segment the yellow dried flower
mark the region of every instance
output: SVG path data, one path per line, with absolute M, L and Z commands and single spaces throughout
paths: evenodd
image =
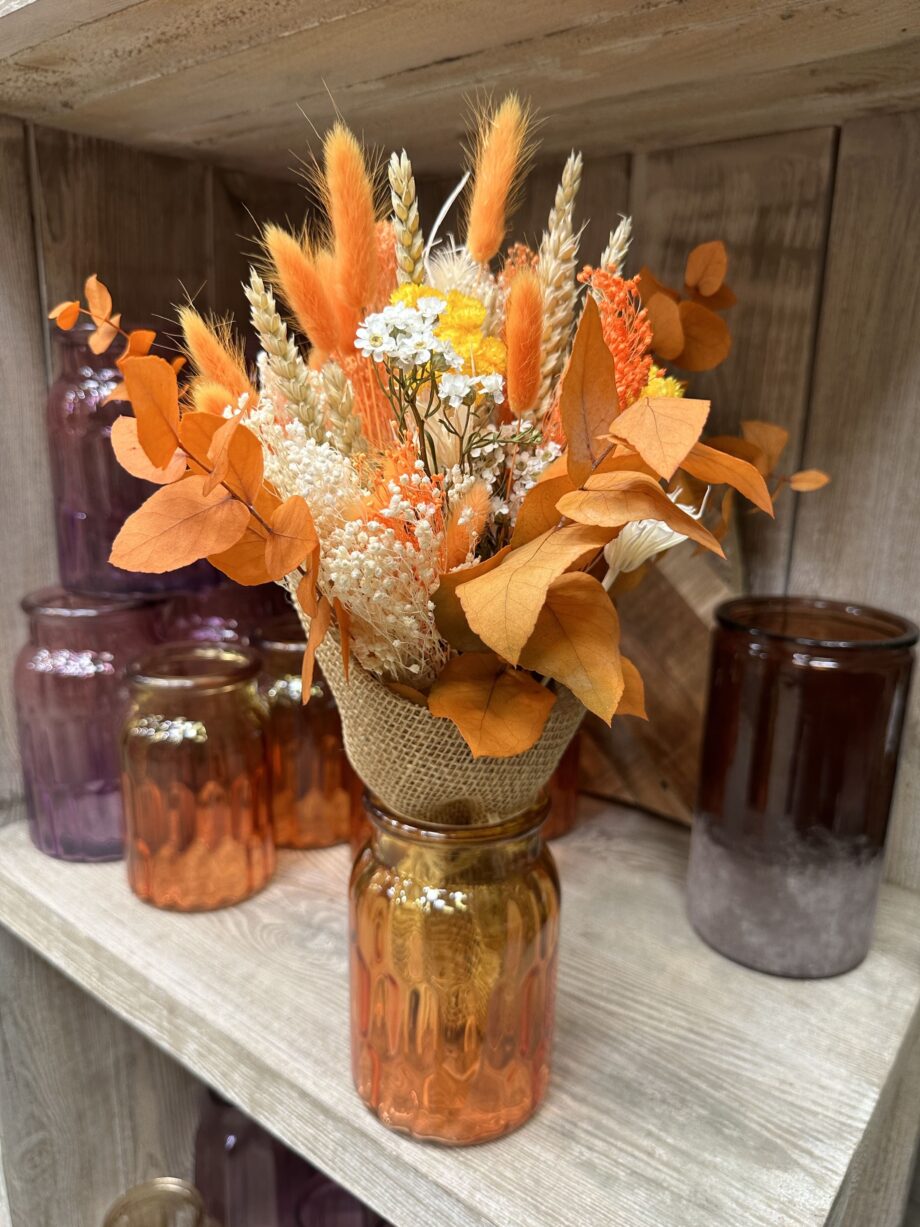
M 408 283 L 400 286 L 391 294 L 391 302 L 415 308 L 423 297 L 438 297 L 446 300 L 446 306 L 439 318 L 435 331 L 437 335 L 451 344 L 464 363 L 464 374 L 504 374 L 506 365 L 506 352 L 504 344 L 499 338 L 485 335 L 483 331 L 486 320 L 486 308 L 480 300 L 453 289 L 445 295 L 427 286 Z
M 667 374 L 663 369 L 653 364 L 650 368 L 647 383 L 639 395 L 645 397 L 684 397 L 686 389 L 685 382 Z

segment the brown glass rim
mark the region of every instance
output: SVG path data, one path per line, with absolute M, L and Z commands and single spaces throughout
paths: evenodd
M 172 692 L 196 691 L 202 693 L 219 691 L 245 683 L 258 676 L 261 662 L 257 652 L 243 646 L 192 641 L 166 645 L 150 650 L 130 665 L 127 672 L 128 679 L 132 686 L 151 688 Z
M 296 616 L 281 614 L 262 623 L 253 633 L 253 642 L 260 650 L 270 652 L 286 652 L 302 654 L 306 647 L 307 637 Z
M 129 611 L 161 603 L 163 598 L 156 595 L 147 596 L 143 595 L 121 597 L 114 595 L 73 593 L 61 588 L 50 587 L 31 592 L 21 599 L 21 608 L 26 614 L 65 618 L 86 618 Z
M 798 596 L 738 597 L 722 603 L 715 609 L 715 617 L 720 627 L 747 635 L 752 638 L 761 638 L 806 648 L 840 651 L 887 651 L 909 648 L 917 643 L 920 630 L 914 622 L 900 615 L 857 602 Z M 803 612 L 812 611 L 816 613 L 829 612 L 851 620 L 887 624 L 893 632 L 871 639 L 830 639 L 788 634 L 757 624 L 757 611 L 786 609 Z
M 545 794 L 530 805 L 512 814 L 503 816 L 492 822 L 462 824 L 436 823 L 399 814 L 385 806 L 368 792 L 364 793 L 364 805 L 370 820 L 389 832 L 407 838 L 437 843 L 478 842 L 495 842 L 519 837 L 540 830 L 549 811 L 549 797 Z

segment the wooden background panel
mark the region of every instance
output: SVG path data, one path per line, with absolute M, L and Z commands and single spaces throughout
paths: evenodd
M 165 1174 L 189 1179 L 192 1173 L 194 1133 L 200 1111 L 202 1088 L 196 1079 L 54 969 L 5 930 L 0 930 L 0 1124 L 6 1187 L 13 1227 L 96 1227 L 114 1198 L 131 1185 Z
M 12 699 L 12 666 L 22 638 L 23 621 L 17 604 L 24 593 L 53 581 L 56 574 L 56 552 L 50 499 L 44 413 L 46 374 L 41 306 L 28 185 L 26 134 L 21 122 L 0 118 L 0 454 L 4 459 L 2 504 L 4 515 L 0 601 L 0 800 L 5 801 L 20 791 L 17 739 Z
M 733 334 L 733 353 L 716 371 L 690 375 L 692 394 L 713 400 L 708 433 L 736 432 L 743 418 L 762 418 L 782 424 L 791 432 L 785 463 L 794 466 L 799 457 L 808 401 L 813 345 L 817 323 L 832 180 L 834 131 L 820 129 L 634 157 L 630 199 L 635 231 L 630 271 L 637 271 L 643 262 L 669 284 L 681 286 L 687 253 L 699 242 L 722 237 L 729 250 L 729 282 L 740 300 L 726 315 Z M 739 519 L 751 591 L 781 591 L 785 583 L 794 512 L 788 490 L 779 503 L 775 525 L 745 507 Z
M 920 111 L 908 114 L 854 122 L 844 127 L 841 136 L 811 413 L 804 456 L 805 463 L 828 468 L 834 482 L 821 494 L 801 500 L 796 517 L 790 581 L 791 590 L 865 601 L 920 619 L 917 530 L 920 513 L 920 435 L 917 428 L 920 405 L 920 211 Z M 890 878 L 903 885 L 920 888 L 920 685 L 915 685 L 905 733 L 888 863 Z

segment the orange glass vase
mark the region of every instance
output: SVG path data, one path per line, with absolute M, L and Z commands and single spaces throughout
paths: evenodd
M 549 1078 L 555 995 L 560 898 L 555 864 L 541 834 L 546 803 L 488 825 L 444 827 L 396 816 L 368 801 L 373 835 L 355 862 L 351 882 L 351 1013 L 353 1073 L 359 1095 L 385 1125 L 419 1139 L 463 1146 L 498 1138 L 528 1121 L 542 1101 Z
M 270 818 L 265 709 L 257 690 L 258 656 L 247 649 L 214 645 L 182 644 L 163 647 L 142 658 L 128 673 L 133 703 L 122 737 L 123 790 L 126 824 L 126 854 L 129 883 L 138 896 L 156 906 L 184 911 L 209 910 L 238 902 L 261 890 L 274 872 L 275 854 Z
M 306 641 L 300 622 L 294 616 L 280 617 L 265 624 L 254 639 L 262 658 L 260 690 L 268 710 L 267 736 L 270 761 L 272 823 L 277 847 L 323 848 L 349 839 L 354 800 L 361 797 L 343 747 L 341 722 L 333 696 L 319 670 L 315 668 L 310 698 L 306 706 L 302 700 L 301 670 Z

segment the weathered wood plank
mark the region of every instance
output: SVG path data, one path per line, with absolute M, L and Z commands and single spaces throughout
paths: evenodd
M 86 276 L 95 271 L 110 288 L 117 308 L 123 312 L 125 319 L 169 328 L 173 305 L 189 295 L 208 306 L 212 305 L 212 287 L 207 285 L 210 268 L 210 169 L 198 163 L 146 153 L 110 142 L 42 128 L 36 131 L 37 166 L 40 196 L 37 203 L 49 303 L 78 296 Z
M 67 30 L 47 23 L 47 36 L 23 45 L 21 15 L 14 14 L 12 49 L 0 64 L 0 105 L 38 120 L 162 149 L 194 149 L 275 173 L 288 163 L 288 148 L 303 148 L 308 136 L 300 109 L 321 129 L 339 110 L 374 143 L 406 142 L 419 168 L 444 169 L 453 162 L 452 143 L 461 131 L 464 99 L 481 89 L 518 88 L 551 117 L 545 130 L 549 151 L 562 152 L 576 139 L 601 153 L 828 123 L 874 108 L 904 106 L 920 96 L 915 68 L 920 18 L 911 0 L 843 0 L 831 8 L 800 0 L 768 0 L 753 6 L 742 0 L 689 0 L 678 7 L 626 0 L 602 10 L 587 0 L 575 0 L 562 11 L 551 0 L 495 6 L 486 0 L 451 6 L 408 0 L 384 6 L 337 0 L 308 7 L 282 0 L 272 6 L 271 18 L 237 0 L 210 0 L 182 7 L 163 0 L 137 0 L 121 9 Z
M 3 583 L 0 592 L 0 678 L 0 797 L 4 802 L 21 790 L 17 736 L 13 708 L 11 679 L 14 659 L 25 634 L 25 621 L 17 607 L 23 593 L 52 581 L 57 571 L 52 511 L 48 494 L 48 465 L 45 430 L 46 374 L 41 307 L 29 194 L 26 135 L 21 122 L 0 118 L 0 386 L 0 453 L 5 459 L 2 504 L 6 522 L 3 546 Z
M 920 113 L 861 121 L 845 126 L 841 138 L 811 410 L 803 464 L 828 468 L 834 479 L 826 490 L 801 500 L 794 528 L 790 590 L 870 602 L 920 619 L 916 532 L 920 508 L 920 437 L 916 428 L 920 380 L 917 338 L 920 333 L 920 282 L 912 272 L 920 262 L 920 214 L 915 206 L 920 187 Z M 920 888 L 920 686 L 915 686 L 908 716 L 891 835 L 888 871 L 892 881 Z
M 685 257 L 696 243 L 722 237 L 730 254 L 728 279 L 740 302 L 726 314 L 733 334 L 733 353 L 716 371 L 690 375 L 692 394 L 712 400 L 708 433 L 736 433 L 743 418 L 761 418 L 779 423 L 791 432 L 785 463 L 795 466 L 801 448 L 810 383 L 814 337 L 817 325 L 831 187 L 834 134 L 829 128 L 634 157 L 631 191 L 635 236 L 629 268 L 634 272 L 645 262 L 668 284 L 682 285 Z M 792 532 L 793 499 L 787 490 L 778 504 L 775 524 L 739 501 L 739 526 L 747 568 L 747 587 L 753 591 L 780 591 L 784 587 Z
M 733 965 L 705 947 L 689 929 L 682 910 L 687 834 L 673 825 L 617 809 L 593 807 L 578 830 L 555 845 L 565 900 L 553 1082 L 547 1102 L 529 1127 L 493 1145 L 462 1152 L 420 1146 L 386 1131 L 366 1112 L 351 1087 L 348 1068 L 345 897 L 347 850 L 282 855 L 276 880 L 261 895 L 232 910 L 194 916 L 171 915 L 143 905 L 128 892 L 122 866 L 63 865 L 34 851 L 20 823 L 0 832 L 0 919 L 62 970 L 278 1135 L 402 1227 L 433 1211 L 447 1227 L 591 1222 L 617 1227 L 810 1227 L 823 1223 L 898 1060 L 920 1004 L 920 901 L 910 892 L 884 887 L 874 950 L 860 968 L 845 977 L 809 983 L 766 977 Z
M 0 933 L 0 1127 L 8 1198 L 13 1227 L 54 1227 L 66 1224 L 96 1225 L 119 1193 L 136 1183 L 161 1175 L 191 1176 L 194 1133 L 203 1092 L 197 1080 L 65 978 L 4 929 Z

